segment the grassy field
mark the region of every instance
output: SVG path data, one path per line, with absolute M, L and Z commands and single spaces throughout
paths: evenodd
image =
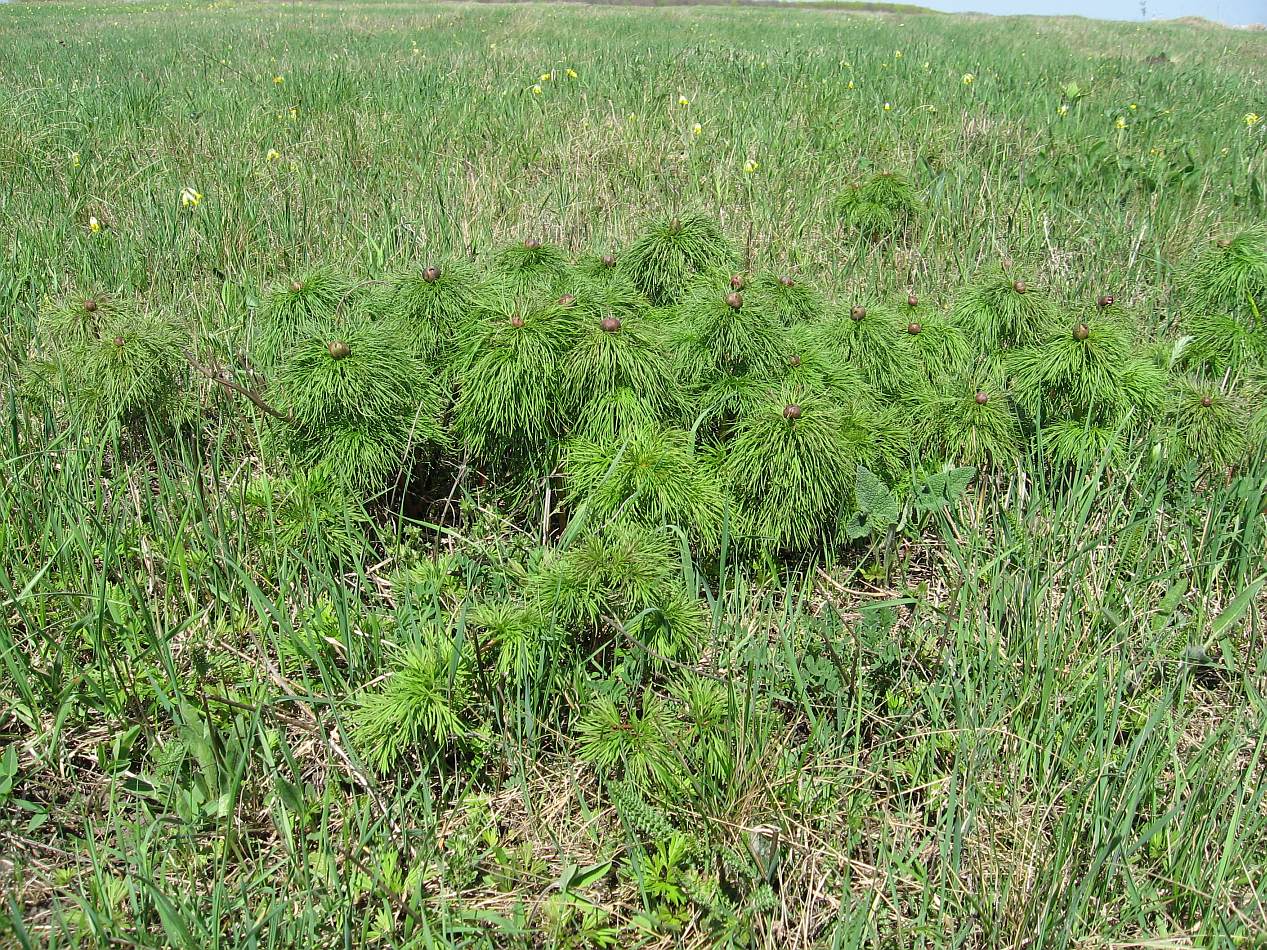
M 21 2 L 0 6 L 0 455 L 0 945 L 30 947 L 1222 947 L 1267 945 L 1267 334 L 1259 310 L 1267 285 L 1267 109 L 1267 33 L 1194 25 L 756 7 L 214 2 L 207 4 Z M 641 344 L 642 395 L 658 392 L 657 426 L 595 434 L 588 396 L 618 371 L 579 357 L 619 339 Z M 661 271 L 630 265 L 648 222 L 676 217 L 739 282 L 723 287 L 710 270 L 657 299 Z M 526 314 L 545 354 L 506 391 L 473 382 Z M 892 226 L 866 224 L 842 197 L 856 181 L 910 183 L 914 199 Z M 565 289 L 584 313 L 611 251 L 620 319 L 586 338 L 551 299 Z M 736 370 L 734 351 L 782 346 L 804 329 L 808 384 Z M 459 322 L 394 322 L 410 276 L 457 293 Z M 760 322 L 776 273 L 817 291 L 804 321 Z M 329 421 L 336 402 L 374 434 L 372 411 L 397 412 L 386 463 Z M 642 496 L 609 488 L 628 454 L 679 468 Z M 1060 332 L 1008 326 L 972 292 L 997 285 Z M 1220 299 L 1208 276 L 1241 249 L 1258 269 Z M 837 336 L 883 312 L 908 330 L 876 344 Z M 332 327 L 313 349 L 281 319 L 305 306 Z M 1042 363 L 1071 337 L 1107 363 Z M 721 346 L 701 329 L 740 313 L 752 321 Z M 949 365 L 988 336 L 988 372 Z M 1096 398 L 1048 424 L 1089 379 Z M 820 440 L 762 454 L 785 431 Z M 907 351 L 937 328 L 946 350 Z M 323 390 L 312 381 L 331 367 L 353 367 Z M 1126 407 L 1100 423 L 1089 403 Z M 712 352 L 718 378 L 694 372 Z

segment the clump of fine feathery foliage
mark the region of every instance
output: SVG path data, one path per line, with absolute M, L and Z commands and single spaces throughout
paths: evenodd
M 550 551 L 524 581 L 529 601 L 542 617 L 557 623 L 574 635 L 598 634 L 604 639 L 624 635 L 665 657 L 680 655 L 702 642 L 709 628 L 702 604 L 683 587 L 682 574 L 670 533 L 623 521 L 589 533 L 562 550 Z
M 1044 418 L 1080 417 L 1088 412 L 1102 413 L 1130 407 L 1128 395 L 1122 388 L 1123 374 L 1135 348 L 1131 330 L 1116 320 L 1088 316 L 1084 322 L 1049 331 L 1039 343 L 1010 352 L 1007 362 L 1012 372 L 1017 400 L 1031 414 L 1041 413 Z
M 963 328 L 926 304 L 921 304 L 913 294 L 897 309 L 896 320 L 910 338 L 910 347 L 928 377 L 934 379 L 948 372 L 961 372 L 969 366 L 975 355 L 972 339 Z
M 375 322 L 360 314 L 342 320 L 310 325 L 308 333 L 290 348 L 275 377 L 282 409 L 292 421 L 284 431 L 285 444 L 298 464 L 324 474 L 333 482 L 361 492 L 380 489 L 422 449 L 440 443 L 443 437 L 437 423 L 439 400 L 427 367 L 395 324 Z
M 37 362 L 45 386 L 63 390 L 70 410 L 83 424 L 110 426 L 169 421 L 190 371 L 185 352 L 191 343 L 185 331 L 159 315 L 146 312 L 129 302 L 92 298 L 75 298 L 50 305 L 41 312 L 37 325 L 37 339 L 41 357 Z
M 648 226 L 618 259 L 617 267 L 629 277 L 635 286 L 652 304 L 657 306 L 679 302 L 691 281 L 698 275 L 729 269 L 735 258 L 734 249 L 715 221 L 703 215 L 693 214 L 656 222 Z
M 1247 452 L 1252 424 L 1251 414 L 1243 398 L 1239 394 L 1224 392 L 1216 383 L 1197 377 L 1183 377 L 1174 381 L 1164 417 L 1167 455 L 1173 464 L 1181 466 L 1191 464 L 1210 472 L 1223 472 L 1243 461 Z
M 846 506 L 857 462 L 851 440 L 847 437 L 848 413 L 835 399 L 785 388 L 766 397 L 739 419 L 724 461 L 724 473 L 738 503 L 741 528 L 754 546 L 774 551 L 807 549 L 825 538 Z
M 716 422 L 723 422 L 742 410 L 771 374 L 777 373 L 786 359 L 786 345 L 784 331 L 777 317 L 758 302 L 750 303 L 741 290 L 732 289 L 739 281 L 724 286 L 713 280 L 699 280 L 681 305 L 673 342 L 673 353 L 683 380 L 699 394 L 702 411 Z
M 1014 407 L 1007 395 L 1005 381 L 998 367 L 988 362 L 966 372 L 948 376 L 940 385 L 923 387 L 911 397 L 914 404 L 916 444 L 920 450 L 950 462 L 984 468 L 994 465 L 1005 466 L 1014 460 L 1022 450 L 1021 426 Z
M 438 630 L 426 630 L 416 642 L 395 648 L 387 678 L 381 685 L 361 695 L 352 716 L 352 735 L 355 743 L 373 766 L 380 772 L 388 772 L 412 746 L 421 745 L 436 749 L 460 738 L 463 733 L 463 716 L 469 699 L 470 658 L 463 653 L 460 657 L 454 641 Z
M 516 296 L 533 300 L 538 300 L 558 295 L 570 271 L 570 265 L 564 251 L 557 246 L 530 238 L 503 249 L 496 255 L 495 266 L 499 276 Z
M 649 317 L 644 299 L 614 286 L 597 287 L 583 286 L 565 302 L 575 309 L 573 340 L 562 361 L 564 408 L 573 421 L 572 429 L 593 438 L 613 437 L 641 427 L 675 419 L 682 411 L 681 390 L 660 329 Z
M 1245 317 L 1219 312 L 1195 314 L 1184 321 L 1183 330 L 1189 338 L 1182 352 L 1183 361 L 1190 367 L 1221 374 L 1230 370 L 1246 370 L 1258 365 L 1267 364 L 1267 322 L 1256 325 Z
M 827 394 L 837 399 L 854 400 L 869 389 L 869 385 L 852 365 L 823 344 L 819 326 L 809 323 L 798 323 L 787 327 L 783 334 L 782 357 L 776 365 L 765 370 L 759 376 L 756 385 L 769 389 L 772 384 L 776 388 L 785 384 L 802 391 Z
M 1081 420 L 1071 418 L 1052 422 L 1041 427 L 1039 434 L 1039 439 L 1050 458 L 1060 465 L 1071 467 L 1081 463 L 1086 464 L 1112 466 L 1120 462 L 1126 455 L 1126 434 L 1121 423 L 1103 422 L 1089 415 Z
M 506 460 L 538 456 L 563 426 L 559 411 L 562 359 L 573 338 L 573 313 L 558 303 L 519 306 L 508 292 L 503 294 L 487 309 L 469 318 L 459 331 L 456 378 L 458 390 L 452 427 L 467 449 L 478 457 Z
M 568 443 L 564 460 L 566 495 L 573 510 L 586 506 L 589 523 L 601 525 L 625 520 L 645 526 L 676 525 L 709 549 L 716 544 L 721 531 L 725 501 L 719 482 L 697 457 L 689 433 L 679 429 L 652 426 L 636 430 L 624 440 L 609 439 L 601 440 L 575 439 Z
M 808 322 L 820 319 L 825 311 L 821 295 L 811 286 L 792 277 L 765 273 L 746 280 L 743 290 L 746 298 L 751 304 L 759 307 L 773 316 L 783 325 L 788 326 L 801 322 Z
M 851 230 L 874 242 L 905 232 L 917 222 L 921 212 L 921 206 L 914 184 L 903 175 L 891 172 L 881 172 L 861 183 L 854 183 L 846 187 L 836 198 L 835 210 L 843 224 Z
M 1188 305 L 1208 312 L 1226 312 L 1255 318 L 1261 324 L 1267 311 L 1267 227 L 1260 226 L 1246 231 L 1232 238 L 1217 241 L 1199 255 L 1185 276 L 1183 286 Z
M 481 650 L 491 649 L 494 655 L 493 668 L 499 678 L 506 680 L 516 689 L 540 684 L 546 672 L 550 670 L 563 645 L 562 631 L 543 617 L 535 606 L 506 600 L 495 600 L 474 605 L 467 616 L 467 627 L 481 634 Z
M 327 323 L 332 320 L 344 302 L 353 292 L 355 284 L 348 276 L 331 267 L 321 267 L 295 277 L 284 279 L 266 293 L 257 312 L 258 325 L 254 351 L 259 366 L 266 371 L 271 369 L 276 358 L 306 334 L 311 325 Z
M 441 368 L 449 356 L 457 329 L 468 314 L 488 306 L 490 290 L 476 266 L 464 260 L 447 260 L 425 266 L 402 271 L 389 276 L 383 299 L 385 317 L 399 323 L 422 357 Z
M 922 368 L 907 327 L 892 310 L 882 307 L 856 305 L 819 325 L 817 332 L 822 345 L 836 359 L 857 368 L 874 394 L 891 394 L 901 390 L 922 373 Z
M 953 320 L 968 332 L 979 346 L 985 349 L 998 349 L 1031 344 L 1039 341 L 1052 325 L 1055 315 L 1055 308 L 1048 296 L 1025 280 L 1006 275 L 975 281 L 962 288 L 956 297 L 953 309 Z

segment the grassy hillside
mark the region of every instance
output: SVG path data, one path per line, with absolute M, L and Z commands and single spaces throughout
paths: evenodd
M 0 944 L 28 947 L 924 947 L 1255 946 L 1267 938 L 1267 452 L 1267 34 L 1198 26 L 794 8 L 540 4 L 216 3 L 27 3 L 0 5 L 0 808 Z

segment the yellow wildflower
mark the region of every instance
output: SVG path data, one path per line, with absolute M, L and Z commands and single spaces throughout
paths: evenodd
M 73 168 L 81 168 L 81 160 L 80 153 L 77 151 L 70 154 L 70 163 Z
M 965 73 L 962 77 L 962 82 L 964 86 L 970 85 L 974 82 L 975 76 L 971 73 Z
M 299 112 L 298 107 L 291 107 L 289 111 L 289 118 L 292 120 L 297 120 Z
M 541 95 L 543 91 L 541 84 L 534 84 L 531 88 L 532 93 L 535 95 Z
M 855 87 L 854 83 L 851 79 L 847 84 L 847 89 L 853 90 Z
M 903 55 L 901 50 L 895 50 L 894 59 L 901 59 Z
M 567 77 L 571 79 L 578 79 L 578 73 L 574 69 L 569 67 L 566 71 Z
M 692 135 L 698 136 L 702 134 L 702 125 L 697 122 L 692 125 Z
M 758 170 L 760 166 L 758 162 L 750 159 L 746 161 L 743 167 L 743 171 L 748 174 L 751 174 Z
M 1256 113 L 1251 112 L 1244 115 L 1244 120 L 1247 127 L 1253 127 L 1262 121 L 1262 117 Z
M 1137 103 L 1131 102 L 1129 106 L 1130 111 L 1136 111 L 1138 107 Z
M 266 154 L 266 161 L 271 162 L 279 160 L 281 156 L 279 151 L 270 148 Z
M 276 85 L 280 85 L 284 84 L 285 80 L 284 76 L 280 75 L 275 75 L 273 78 L 273 83 Z
M 678 105 L 684 107 L 689 106 L 690 102 L 688 98 L 683 95 L 679 95 L 678 100 Z
M 551 73 L 547 72 L 543 73 L 539 76 L 539 82 L 545 82 L 551 80 Z
M 883 111 L 888 112 L 892 110 L 892 106 L 890 102 L 887 101 L 883 103 Z
M 100 222 L 95 216 L 90 216 L 88 220 L 88 229 L 92 234 L 96 234 L 100 232 L 102 228 Z
M 202 194 L 192 187 L 185 187 L 182 191 L 180 196 L 181 206 L 195 208 L 201 203 L 203 198 Z
M 1068 113 L 1069 108 L 1067 104 L 1062 103 L 1058 108 L 1058 114 L 1062 117 Z
M 1119 115 L 1116 119 L 1114 124 L 1116 129 L 1121 130 L 1126 129 L 1126 122 L 1124 118 Z

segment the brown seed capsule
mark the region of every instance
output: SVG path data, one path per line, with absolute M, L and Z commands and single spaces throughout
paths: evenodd
M 290 285 L 290 289 L 292 293 L 300 293 L 303 289 L 303 285 L 298 281 L 292 281 Z
M 792 355 L 788 360 L 789 365 L 794 368 L 799 367 L 802 361 L 800 355 Z
M 524 248 L 530 251 L 535 251 L 540 249 L 542 245 L 539 239 L 530 238 L 524 240 L 523 243 Z
M 1004 270 L 1009 270 L 1013 267 L 1013 262 L 1010 257 L 1006 257 L 1001 260 L 1001 265 Z
M 802 410 L 800 406 L 796 404 L 790 404 L 785 406 L 783 413 L 784 418 L 791 420 L 799 419 L 802 414 Z
M 125 341 L 124 337 L 120 336 L 116 336 L 113 340 L 114 345 L 117 347 L 122 347 L 125 345 Z
M 94 299 L 86 299 L 83 304 L 83 308 L 85 312 L 92 313 L 98 309 L 98 305 Z
M 795 286 L 795 280 L 789 276 L 782 276 L 777 279 L 783 287 L 788 288 Z
M 1026 282 L 1022 280 L 1018 280 L 1014 282 L 1012 286 L 1015 292 L 1020 293 L 1026 293 L 1028 289 Z
M 1115 299 L 1113 295 L 1103 295 L 1097 299 L 1097 306 L 1101 309 L 1105 309 L 1114 305 Z
M 606 317 L 601 322 L 601 327 L 605 332 L 612 333 L 619 331 L 621 328 L 621 322 L 619 318 L 613 317 Z
M 679 233 L 682 229 L 682 225 L 680 219 L 675 217 L 669 222 L 669 229 L 670 233 L 675 234 Z
M 1202 397 L 1200 401 L 1202 408 L 1208 408 L 1212 407 L 1213 403 L 1213 398 L 1207 395 Z
M 919 303 L 918 298 L 914 293 L 908 295 L 907 302 L 908 306 L 912 308 L 916 307 Z
M 1227 249 L 1230 245 L 1231 242 L 1228 239 L 1224 238 L 1217 241 L 1217 246 L 1221 249 Z
M 429 283 L 433 283 L 439 279 L 441 275 L 441 271 L 436 267 L 430 266 L 425 269 L 423 276 L 424 280 Z
M 350 348 L 346 342 L 336 340 L 328 342 L 327 349 L 332 359 L 336 360 L 341 360 L 350 355 Z
M 744 289 L 746 285 L 745 278 L 740 274 L 732 275 L 729 282 L 732 290 L 740 291 Z
M 616 259 L 614 255 L 610 254 L 603 254 L 600 259 L 601 264 L 605 267 L 610 268 L 614 267 L 616 263 Z
M 1080 342 L 1086 341 L 1089 337 L 1089 327 L 1084 323 L 1080 323 L 1073 329 L 1073 338 Z
M 907 333 L 913 336 L 917 335 L 921 332 L 922 328 L 921 324 L 917 322 L 910 322 L 907 327 Z
M 743 306 L 743 297 L 739 292 L 735 291 L 730 293 L 726 296 L 725 301 L 730 308 L 738 310 Z
M 509 324 L 516 329 L 522 329 L 525 325 L 525 320 L 520 314 L 515 314 L 510 317 Z
M 977 391 L 975 395 L 975 402 L 979 405 L 984 405 L 989 402 L 989 398 L 988 394 L 982 391 Z
M 576 296 L 570 293 L 565 293 L 557 301 L 562 307 L 569 308 L 575 305 L 576 301 Z
M 850 311 L 850 317 L 853 321 L 858 322 L 865 318 L 867 313 L 866 308 L 860 305 L 854 305 Z

